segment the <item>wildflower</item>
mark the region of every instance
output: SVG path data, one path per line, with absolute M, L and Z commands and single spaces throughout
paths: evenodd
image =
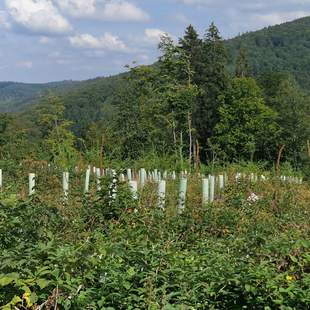
M 290 282 L 294 281 L 296 279 L 295 276 L 289 275 L 287 275 L 286 278 L 287 281 Z
M 25 292 L 22 297 L 23 297 L 24 301 L 25 300 L 28 307 L 32 306 L 32 303 L 30 297 L 31 297 L 31 293 L 29 292 Z
M 259 199 L 259 198 L 255 193 L 251 193 L 251 194 L 247 199 L 248 202 L 250 203 L 254 203 L 258 201 Z

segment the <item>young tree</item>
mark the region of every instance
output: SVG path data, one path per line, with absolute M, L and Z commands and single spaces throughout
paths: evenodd
M 38 119 L 43 141 L 42 142 L 42 146 L 46 151 L 51 161 L 64 169 L 72 167 L 75 163 L 78 157 L 78 154 L 74 146 L 76 140 L 74 135 L 70 130 L 71 122 L 70 122 L 64 118 L 64 112 L 65 108 L 60 98 L 50 93 L 44 100 L 38 109 Z
M 233 81 L 225 103 L 219 109 L 220 120 L 215 129 L 215 136 L 211 139 L 213 143 L 217 145 L 222 152 L 222 158 L 231 161 L 243 159 L 247 160 L 271 158 L 275 156 L 277 147 L 276 143 L 280 129 L 276 122 L 277 114 L 270 108 L 266 106 L 261 91 L 253 78 L 235 78 Z
M 114 122 L 113 129 L 116 135 L 119 148 L 118 152 L 121 158 L 128 159 L 128 158 L 137 159 L 152 148 L 152 140 L 150 133 L 153 129 L 153 120 L 150 119 L 149 112 L 152 107 L 157 94 L 156 87 L 157 73 L 157 69 L 146 66 L 138 66 L 130 69 L 130 72 L 125 76 L 126 82 L 123 87 L 119 89 L 117 97 L 115 99 L 114 103 L 117 108 L 117 115 Z M 153 117 L 161 112 L 159 110 Z
M 195 130 L 193 127 L 192 115 L 195 107 L 198 90 L 193 78 L 195 75 L 195 67 L 198 68 L 198 50 L 200 43 L 197 34 L 192 26 L 189 26 L 185 35 L 180 41 L 180 45 L 176 46 L 171 39 L 163 38 L 159 46 L 162 53 L 159 63 L 160 71 L 165 78 L 163 82 L 162 100 L 165 102 L 166 113 L 170 116 L 173 132 L 175 153 L 179 150 L 181 160 L 183 157 L 183 146 L 188 145 L 185 152 L 189 159 L 189 163 L 191 164 L 194 151 L 194 138 Z

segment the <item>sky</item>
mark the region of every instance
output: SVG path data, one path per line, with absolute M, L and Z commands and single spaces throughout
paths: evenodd
M 125 65 L 134 63 L 141 64 L 149 64 L 155 61 L 158 56 L 157 46 L 161 36 L 165 33 L 169 34 L 175 40 L 183 34 L 186 27 L 191 23 L 202 36 L 213 20 L 221 32 L 223 38 L 230 38 L 238 34 L 277 24 L 310 15 L 310 0 L 123 0 L 0 0 L 0 81 L 13 81 L 42 83 L 51 81 L 70 80 L 79 80 L 116 74 L 125 70 Z

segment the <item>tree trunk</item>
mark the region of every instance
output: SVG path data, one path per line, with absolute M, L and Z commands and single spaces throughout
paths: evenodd
M 200 165 L 200 146 L 198 140 L 196 140 L 196 153 L 195 162 L 196 170 Z

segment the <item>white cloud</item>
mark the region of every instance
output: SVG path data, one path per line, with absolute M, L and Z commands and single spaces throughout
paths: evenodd
M 114 51 L 126 51 L 127 47 L 125 43 L 124 42 L 120 40 L 118 36 L 115 36 L 110 33 L 106 32 L 103 36 L 99 37 L 96 37 L 90 34 L 82 34 L 70 37 L 69 36 L 69 40 L 72 46 L 81 48 L 94 49 L 98 49 Z
M 56 0 L 56 2 L 61 10 L 66 13 L 74 17 L 81 17 L 92 16 L 96 11 L 96 0 Z
M 15 65 L 19 68 L 31 69 L 33 66 L 33 65 L 32 61 L 22 61 L 20 62 L 19 62 Z
M 133 4 L 127 1 L 119 0 L 116 0 L 112 1 L 105 1 L 103 7 L 98 9 L 98 16 L 106 20 L 115 21 L 145 21 L 149 19 L 149 15 L 141 9 Z
M 34 33 L 43 34 L 61 34 L 68 33 L 72 28 L 69 22 L 59 13 L 58 9 L 54 6 L 52 2 L 48 0 L 6 0 L 6 5 L 8 12 L 16 24 Z
M 58 6 L 63 13 L 77 18 L 89 18 L 100 19 L 110 21 L 145 21 L 149 19 L 149 15 L 144 11 L 138 7 L 134 4 L 126 0 L 53 0 Z
M 144 40 L 149 43 L 154 44 L 159 43 L 160 41 L 162 36 L 167 35 L 168 35 L 168 33 L 163 31 L 163 30 L 158 29 L 154 28 L 147 28 L 146 30 L 145 28 L 144 35 L 145 35 Z

